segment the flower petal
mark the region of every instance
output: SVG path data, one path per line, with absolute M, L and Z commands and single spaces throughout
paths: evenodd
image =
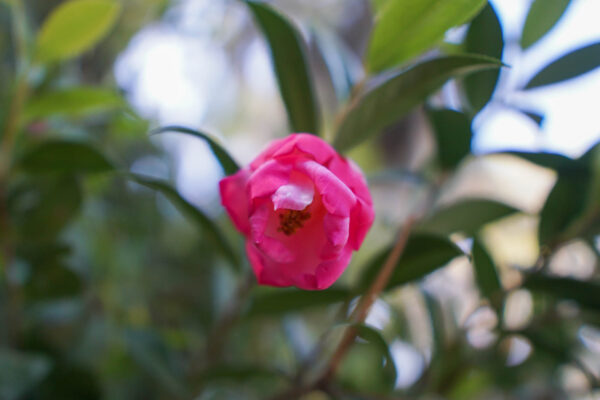
M 323 228 L 327 238 L 327 242 L 321 252 L 321 259 L 328 260 L 334 258 L 338 258 L 342 249 L 345 247 L 349 237 L 350 221 L 350 217 L 342 217 L 331 214 L 326 214 L 323 219 Z
M 356 202 L 356 197 L 352 192 L 341 180 L 325 167 L 312 160 L 302 162 L 296 166 L 297 170 L 306 174 L 314 183 L 317 190 L 320 194 L 324 205 L 328 212 L 332 214 L 345 217 L 349 216 L 352 209 Z
M 219 182 L 219 186 L 222 204 L 225 208 L 232 220 L 236 228 L 241 232 L 245 234 L 249 233 L 248 213 L 249 203 L 246 190 L 246 186 L 249 176 L 249 171 L 246 169 L 242 169 L 232 175 L 224 178 Z
M 347 246 L 342 252 L 339 258 L 332 260 L 325 261 L 318 265 L 315 275 L 316 279 L 316 290 L 322 290 L 326 289 L 329 287 L 340 277 L 351 260 L 352 254 L 352 249 Z
M 374 220 L 374 213 L 372 205 L 365 203 L 362 199 L 358 199 L 357 203 L 353 209 L 350 218 L 350 234 L 348 244 L 355 250 L 359 249 Z
M 352 190 L 358 198 L 362 199 L 365 203 L 370 205 L 372 204 L 372 200 L 365 177 L 358 166 L 351 160 L 339 157 L 332 158 L 328 165 L 329 170 L 334 174 Z
M 250 198 L 255 199 L 262 197 L 269 196 L 275 192 L 280 187 L 288 183 L 290 178 L 290 174 L 292 167 L 291 165 L 282 164 L 274 160 L 269 160 L 263 164 L 255 171 L 251 174 L 248 183 Z
M 285 185 L 280 186 L 271 197 L 275 210 L 279 209 L 302 210 L 304 209 L 313 202 L 314 194 L 314 186 L 308 178 L 302 179 L 294 179 L 294 182 L 291 182 Z
M 246 251 L 252 268 L 259 284 L 280 287 L 286 287 L 294 285 L 285 275 L 279 273 L 275 270 L 268 268 L 263 261 L 263 256 L 258 248 L 249 240 L 246 243 Z

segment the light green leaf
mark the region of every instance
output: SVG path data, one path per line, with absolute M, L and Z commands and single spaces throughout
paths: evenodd
M 34 148 L 23 156 L 17 165 L 22 169 L 28 172 L 37 173 L 72 172 L 75 173 L 101 173 L 113 170 L 113 166 L 102 153 L 87 143 L 62 140 L 50 140 L 42 143 Z
M 552 62 L 535 75 L 526 85 L 524 89 L 530 89 L 562 82 L 582 75 L 600 66 L 600 42 L 591 44 L 573 51 Z
M 79 117 L 94 114 L 123 106 L 125 104 L 122 98 L 115 91 L 103 88 L 89 87 L 75 87 L 64 89 L 40 94 L 34 97 L 26 104 L 23 117 L 25 122 L 54 116 L 58 115 L 75 116 Z
M 37 37 L 36 50 L 36 59 L 44 63 L 64 60 L 77 56 L 93 47 L 108 33 L 116 21 L 121 9 L 120 3 L 113 0 L 71 0 L 61 4 L 54 10 L 43 24 Z
M 429 234 L 416 233 L 411 235 L 401 256 L 397 263 L 386 288 L 390 289 L 420 279 L 439 268 L 441 268 L 453 259 L 464 254 L 453 242 L 443 237 Z M 370 284 L 376 276 L 390 253 L 392 247 L 387 247 L 374 257 L 364 270 L 363 274 L 358 284 L 360 291 L 364 291 Z
M 569 0 L 534 0 L 528 13 L 522 33 L 520 43 L 523 50 L 528 48 L 539 40 L 555 26 L 565 12 L 571 1 Z
M 501 303 L 499 295 L 501 296 L 502 288 L 495 264 L 492 258 L 479 239 L 475 238 L 473 242 L 472 251 L 473 263 L 476 281 L 480 291 L 483 296 L 488 298 L 497 310 L 501 308 Z
M 186 134 L 197 137 L 207 142 L 213 153 L 219 162 L 226 175 L 231 175 L 237 172 L 240 168 L 238 165 L 223 147 L 213 139 L 211 135 L 189 128 L 178 126 L 165 126 L 151 132 L 151 134 L 156 134 L 172 132 L 176 132 Z
M 421 63 L 407 70 L 401 71 L 366 93 L 354 106 L 349 109 L 338 130 L 333 145 L 339 150 L 345 151 L 379 133 L 385 128 L 399 120 L 428 97 L 439 89 L 451 78 L 487 69 L 498 68 L 502 65 L 500 61 L 481 56 L 471 55 L 457 55 L 438 58 Z
M 485 4 L 487 0 L 390 0 L 385 2 L 379 7 L 376 21 L 368 51 L 367 66 L 370 72 L 378 72 L 405 62 L 429 49 L 442 40 L 446 31 L 451 28 L 468 22 Z
M 253 1 L 246 1 L 263 33 L 269 45 L 274 68 L 282 97 L 286 107 L 291 127 L 294 132 L 301 132 L 318 134 L 320 122 L 319 111 L 316 100 L 315 92 L 304 49 L 305 45 L 300 34 L 287 18 L 267 4 Z
M 528 277 L 522 286 L 533 291 L 543 293 L 559 299 L 570 300 L 574 301 L 583 307 L 595 310 L 600 310 L 600 283 L 592 281 L 583 281 L 570 278 L 545 276 L 538 274 L 537 274 Z
M 465 52 L 484 55 L 502 60 L 504 44 L 502 28 L 498 17 L 492 5 L 488 3 L 481 12 L 471 23 L 466 35 L 465 44 Z M 482 109 L 488 102 L 492 96 L 496 87 L 500 73 L 499 69 L 474 73 L 464 78 L 463 85 L 466 97 L 472 109 L 475 113 Z
M 419 231 L 435 233 L 446 235 L 456 232 L 461 232 L 470 236 L 477 232 L 485 225 L 518 212 L 521 212 L 518 209 L 495 200 L 482 198 L 466 198 L 439 209 L 419 223 L 416 229 Z
M 257 288 L 252 298 L 249 309 L 247 310 L 246 317 L 252 317 L 265 315 L 276 316 L 292 312 L 297 312 L 309 308 L 324 306 L 348 300 L 352 297 L 349 289 L 335 288 L 331 288 L 321 291 L 309 291 L 294 289 L 278 289 L 274 290 L 265 288 Z
M 0 398 L 6 400 L 16 400 L 21 398 L 28 391 L 34 388 L 47 375 L 51 368 L 51 364 L 50 360 L 43 356 L 18 352 L 10 349 L 0 349 Z
M 445 169 L 453 169 L 461 162 L 463 158 L 469 154 L 471 150 L 471 141 L 473 133 L 471 129 L 471 120 L 463 113 L 448 109 L 441 110 L 429 110 L 427 113 L 432 124 L 437 146 L 437 155 L 441 167 Z
M 133 181 L 139 184 L 159 192 L 167 198 L 185 217 L 189 218 L 191 223 L 195 224 L 201 231 L 230 262 L 235 269 L 239 269 L 239 263 L 235 252 L 227 241 L 222 233 L 213 221 L 209 218 L 200 210 L 186 200 L 166 181 L 137 174 L 128 174 L 127 177 Z

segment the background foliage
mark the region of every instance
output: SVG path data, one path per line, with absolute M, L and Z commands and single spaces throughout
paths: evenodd
M 349 28 L 325 27 L 307 17 L 299 24 L 279 8 L 280 2 L 226 2 L 244 21 L 236 37 L 215 35 L 213 40 L 227 43 L 233 55 L 248 46 L 247 33 L 259 34 L 266 45 L 289 126 L 280 129 L 276 119 L 264 121 L 280 136 L 297 130 L 318 134 L 355 159 L 367 171 L 376 202 L 377 223 L 341 280 L 328 290 L 316 292 L 256 287 L 243 252 L 242 240 L 222 214 L 196 205 L 173 184 L 178 158 L 156 138 L 178 134 L 206 142 L 226 175 L 240 168 L 225 142 L 207 126 L 157 126 L 164 121 L 141 117 L 127 100 L 130 94 L 117 89 L 112 73 L 113 63 L 137 31 L 160 20 L 168 21 L 176 4 L 163 0 L 101 0 L 41 1 L 1 0 L 0 13 L 0 399 L 262 399 L 266 398 L 345 399 L 435 398 L 463 399 L 518 398 L 536 399 L 591 398 L 598 395 L 600 364 L 600 281 L 598 275 L 600 220 L 600 155 L 597 145 L 576 159 L 552 153 L 508 152 L 477 157 L 472 153 L 473 121 L 497 102 L 511 72 L 505 46 L 518 44 L 524 51 L 543 38 L 569 7 L 570 0 L 534 1 L 519 38 L 507 39 L 493 5 L 484 0 L 375 0 L 361 3 L 360 14 Z M 529 90 L 576 78 L 600 66 L 600 42 L 574 49 L 546 66 L 516 90 Z M 375 281 L 406 221 L 415 221 L 405 248 L 366 321 L 353 321 L 348 315 Z M 484 183 L 471 172 L 496 159 L 506 175 L 517 164 L 528 201 L 508 201 L 501 188 L 489 196 L 475 190 Z M 333 375 L 322 377 L 348 328 L 358 335 Z M 239 102 L 237 115 L 228 115 L 229 132 L 245 131 L 235 120 L 253 110 L 251 104 Z M 529 232 L 537 232 L 525 258 L 511 257 Z M 135 167 L 148 156 L 159 160 L 167 173 Z M 447 31 L 463 25 L 460 42 L 448 42 Z M 279 112 L 279 105 L 265 104 L 265 115 Z M 542 115 L 521 111 L 540 124 Z

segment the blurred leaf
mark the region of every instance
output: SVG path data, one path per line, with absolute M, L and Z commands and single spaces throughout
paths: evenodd
M 422 231 L 448 235 L 455 232 L 462 232 L 469 236 L 471 236 L 478 231 L 485 225 L 518 212 L 521 212 L 518 209 L 492 199 L 476 198 L 466 198 L 439 209 L 419 223 L 417 230 Z
M 436 298 L 424 291 L 422 291 L 429 317 L 429 321 L 431 325 L 431 329 L 433 342 L 433 349 L 432 359 L 436 362 L 431 364 L 438 364 L 445 355 L 446 345 L 446 330 L 443 310 L 440 303 Z
M 233 268 L 239 269 L 239 263 L 235 252 L 225 238 L 215 223 L 210 219 L 200 210 L 186 200 L 166 181 L 137 174 L 128 174 L 128 178 L 141 185 L 160 192 L 183 214 L 205 234 L 206 236 L 231 263 Z
M 72 270 L 60 264 L 54 263 L 45 263 L 32 269 L 30 278 L 25 287 L 25 292 L 28 298 L 35 301 L 54 299 L 61 299 L 78 295 L 81 291 L 83 287 L 81 278 Z
M 35 179 L 27 181 L 16 187 L 9 195 L 9 210 L 14 223 L 21 237 L 28 242 L 42 239 L 46 240 L 54 237 L 78 214 L 82 201 L 81 187 L 77 179 L 73 176 L 58 176 L 41 179 Z
M 53 367 L 51 372 L 41 385 L 37 388 L 32 397 L 35 399 L 75 399 L 100 400 L 102 396 L 100 384 L 94 371 L 85 365 L 73 364 L 62 361 L 60 361 Z
M 229 382 L 242 383 L 256 379 L 273 379 L 280 380 L 286 378 L 281 372 L 255 365 L 220 365 L 212 366 L 199 375 L 198 379 L 203 382 L 225 381 Z
M 294 289 L 283 289 L 271 290 L 262 288 L 258 288 L 257 293 L 253 296 L 248 310 L 246 314 L 248 317 L 252 317 L 265 315 L 276 316 L 287 313 L 300 311 L 308 308 L 324 306 L 351 299 L 351 293 L 348 289 L 336 288 L 332 288 L 320 291 L 309 291 Z
M 189 128 L 178 126 L 165 126 L 167 127 L 162 127 L 151 132 L 151 134 L 156 134 L 172 132 L 176 132 L 191 135 L 199 138 L 207 142 L 211 150 L 219 162 L 224 171 L 225 175 L 231 175 L 237 172 L 240 168 L 238 165 L 223 147 L 213 139 L 211 135 Z
M 406 0 L 387 0 L 378 10 L 377 17 L 368 50 L 366 63 L 368 69 L 372 72 L 379 72 L 383 70 L 405 62 L 429 49 L 442 40 L 446 31 L 451 28 L 467 22 L 484 6 L 487 0 L 422 0 L 418 1 Z
M 475 238 L 473 242 L 472 251 L 473 263 L 476 281 L 480 291 L 483 296 L 489 299 L 496 310 L 499 310 L 501 306 L 501 302 L 498 296 L 502 291 L 502 287 L 498 275 L 496 266 L 492 258 L 479 239 Z
M 570 0 L 534 0 L 529 10 L 521 36 L 520 44 L 523 49 L 527 49 L 539 40 L 555 26 L 562 16 L 570 3 Z
M 526 84 L 525 89 L 529 89 L 557 83 L 577 77 L 586 73 L 600 66 L 600 43 L 595 43 L 573 51 L 552 62 L 539 72 Z
M 50 360 L 43 356 L 19 352 L 11 349 L 4 349 L 0 348 L 0 398 L 4 400 L 14 400 L 22 398 L 24 394 L 32 389 L 43 380 L 50 370 L 51 364 Z
M 401 71 L 366 93 L 357 103 L 349 109 L 338 130 L 334 140 L 334 146 L 339 150 L 347 150 L 361 143 L 400 119 L 446 83 L 446 81 L 454 77 L 487 69 L 498 68 L 502 65 L 500 61 L 481 56 L 467 55 L 457 55 L 438 58 L 421 63 L 407 70 Z
M 395 267 L 388 284 L 386 290 L 420 279 L 432 272 L 444 266 L 453 259 L 464 254 L 453 242 L 443 237 L 429 234 L 415 233 L 410 237 L 402 254 Z M 388 247 L 375 256 L 365 268 L 362 276 L 358 284 L 362 291 L 367 288 L 376 276 L 391 251 L 391 247 Z
M 502 27 L 493 6 L 488 2 L 481 12 L 471 23 L 466 35 L 465 44 L 465 51 L 474 54 L 481 54 L 501 60 L 502 59 L 504 44 Z M 464 78 L 463 84 L 466 97 L 471 107 L 475 113 L 482 109 L 488 102 L 493 95 L 500 73 L 499 69 L 491 71 L 485 71 L 472 74 Z
M 44 93 L 34 96 L 26 105 L 23 117 L 24 121 L 29 121 L 51 117 L 56 115 L 83 116 L 89 115 L 117 108 L 124 105 L 124 101 L 117 93 L 112 90 L 98 87 L 84 87 L 82 86 Z
M 369 326 L 362 324 L 354 325 L 360 338 L 374 345 L 381 354 L 385 362 L 384 369 L 385 378 L 389 389 L 393 389 L 395 385 L 397 377 L 397 372 L 393 357 L 390 351 L 388 344 L 379 331 Z
M 580 306 L 594 310 L 600 311 L 600 283 L 593 281 L 584 281 L 571 278 L 546 276 L 539 274 L 532 274 L 523 282 L 523 287 L 535 292 L 540 292 L 559 299 L 570 300 L 577 302 Z
M 114 167 L 103 154 L 89 144 L 81 142 L 76 142 L 64 140 L 48 140 L 38 145 L 28 152 L 19 160 L 18 165 L 23 170 L 33 173 L 53 173 L 58 172 L 62 173 L 66 172 L 81 173 L 99 173 L 111 171 Z
M 581 164 L 576 162 L 575 160 L 560 154 L 555 153 L 539 152 L 506 151 L 508 152 L 501 152 L 496 154 L 506 154 L 521 158 L 527 161 L 542 167 L 552 169 L 558 172 L 568 172 L 577 173 L 586 169 Z
M 282 97 L 286 107 L 291 127 L 294 132 L 301 132 L 318 134 L 320 121 L 319 111 L 308 64 L 304 50 L 305 45 L 301 35 L 287 18 L 267 4 L 253 1 L 246 1 L 268 42 L 275 71 Z
M 72 0 L 63 3 L 56 8 L 43 24 L 38 35 L 36 53 L 38 60 L 42 62 L 58 61 L 74 57 L 88 50 L 101 40 L 110 30 L 116 21 L 121 9 L 120 3 L 112 0 Z
M 471 149 L 471 141 L 473 133 L 471 129 L 471 120 L 463 113 L 448 109 L 442 109 L 440 110 L 431 110 L 427 113 L 432 124 L 437 146 L 437 154 L 441 167 L 445 169 L 452 169 L 456 167 L 464 157 L 470 153 Z

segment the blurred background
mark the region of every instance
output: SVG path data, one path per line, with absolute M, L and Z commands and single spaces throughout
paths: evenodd
M 248 277 L 242 240 L 223 213 L 217 188 L 224 171 L 206 141 L 171 129 L 150 136 L 155 127 L 180 126 L 210 133 L 243 167 L 268 143 L 291 132 L 272 63 L 269 45 L 245 3 L 232 0 L 128 0 L 120 3 L 120 13 L 102 41 L 76 57 L 42 65 L 33 61 L 24 78 L 28 87 L 15 148 L 15 169 L 2 183 L 7 217 L 0 225 L 3 275 L 0 296 L 0 399 L 265 399 L 290 385 L 298 371 L 309 375 L 334 346 L 344 320 L 364 284 L 370 264 L 393 241 L 399 227 L 410 214 L 425 213 L 415 231 L 444 237 L 443 244 L 423 235 L 425 252 L 406 259 L 425 270 L 418 278 L 390 288 L 377 301 L 365 323 L 384 339 L 384 350 L 361 338 L 353 347 L 338 373 L 335 390 L 306 393 L 304 399 L 386 399 L 390 398 L 467 399 L 600 399 L 600 320 L 598 183 L 599 163 L 592 147 L 600 140 L 600 25 L 598 0 L 539 0 L 536 14 L 529 0 L 490 0 L 471 23 L 449 28 L 440 44 L 401 66 L 406 67 L 437 56 L 476 52 L 501 59 L 506 66 L 491 74 L 491 92 L 481 100 L 469 87 L 486 87 L 490 71 L 450 81 L 379 134 L 346 152 L 366 173 L 375 203 L 376 223 L 339 282 L 330 290 L 312 295 L 295 290 L 254 287 Z M 333 141 L 336 123 L 360 81 L 371 88 L 385 78 L 364 69 L 373 30 L 386 9 L 385 1 L 349 0 L 275 0 L 268 3 L 285 15 L 301 33 L 320 111 L 322 136 Z M 41 25 L 65 1 L 0 0 L 0 123 L 8 125 L 21 67 Z M 58 174 L 44 175 L 44 163 L 29 155 L 45 141 L 82 141 L 100 150 L 119 171 L 108 173 L 86 153 L 64 153 Z M 182 204 L 193 206 L 214 223 L 234 249 L 229 256 L 221 254 Z M 563 62 L 566 78 L 531 86 L 538 72 L 569 52 L 589 46 L 589 51 Z M 126 171 L 172 184 L 175 192 L 127 179 Z M 491 290 L 475 263 L 479 259 L 494 270 Z M 454 149 L 462 138 L 466 151 L 448 161 L 444 148 Z M 527 277 L 541 273 L 550 279 L 529 284 Z M 579 198 L 595 192 L 591 205 Z M 443 133 L 452 130 L 462 132 L 445 140 Z M 592 159 L 592 172 L 580 166 Z M 389 365 L 395 366 L 390 384 Z

